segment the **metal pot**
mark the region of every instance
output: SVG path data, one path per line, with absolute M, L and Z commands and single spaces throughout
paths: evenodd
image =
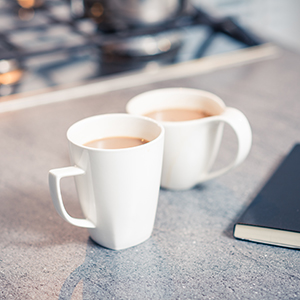
M 85 15 L 93 19 L 103 28 L 114 30 L 121 30 L 130 27 L 152 26 L 159 25 L 172 21 L 175 18 L 182 12 L 185 7 L 186 0 L 83 0 L 84 5 Z
M 134 37 L 124 40 L 109 41 L 102 44 L 101 51 L 101 74 L 106 75 L 133 70 L 145 68 L 152 64 L 153 65 L 162 65 L 174 63 L 174 61 L 182 45 L 182 36 L 179 32 L 173 31 L 175 32 L 164 32 L 154 35 L 147 35 Z

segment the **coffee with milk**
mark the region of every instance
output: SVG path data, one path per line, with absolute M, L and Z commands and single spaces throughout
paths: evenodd
M 158 121 L 176 122 L 194 120 L 212 116 L 212 115 L 202 110 L 198 109 L 177 108 L 173 108 L 169 109 L 157 110 L 146 114 L 144 115 Z
M 149 142 L 145 139 L 141 138 L 122 136 L 119 136 L 115 137 L 109 137 L 93 140 L 84 144 L 84 146 L 92 148 L 103 149 L 117 149 L 128 148 L 142 145 Z

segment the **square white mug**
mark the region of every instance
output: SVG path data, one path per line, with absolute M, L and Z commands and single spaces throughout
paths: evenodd
M 87 228 L 92 239 L 99 244 L 108 248 L 118 250 L 134 246 L 147 240 L 151 235 L 155 219 L 160 186 L 164 139 L 164 128 L 152 119 L 125 114 L 107 114 L 84 119 L 72 125 L 67 132 L 70 156 L 72 166 L 68 167 L 50 170 L 49 175 L 49 184 L 51 196 L 56 210 L 63 219 L 76 226 Z M 74 176 L 79 199 L 85 219 L 72 218 L 67 212 L 63 203 L 60 187 L 60 179 L 70 176 Z M 108 137 L 117 137 L 122 136 L 142 138 L 150 141 L 145 144 L 129 148 L 117 149 L 98 149 L 85 146 L 86 142 Z

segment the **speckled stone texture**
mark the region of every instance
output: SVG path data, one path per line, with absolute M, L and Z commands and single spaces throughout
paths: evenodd
M 0 299 L 211 299 L 300 299 L 300 251 L 235 240 L 232 235 L 233 224 L 251 201 L 283 157 L 300 138 L 300 56 L 282 50 L 282 55 L 275 59 L 217 71 L 208 74 L 158 83 L 112 92 L 102 95 L 2 114 L 0 122 Z M 97 114 L 113 112 L 124 112 L 127 101 L 132 97 L 148 89 L 183 86 L 208 90 L 220 96 L 227 105 L 241 109 L 249 119 L 253 130 L 253 145 L 250 155 L 243 164 L 228 174 L 187 191 L 175 192 L 161 189 L 155 226 L 152 237 L 143 244 L 121 251 L 113 251 L 100 247 L 90 240 L 86 230 L 74 227 L 61 219 L 55 211 L 49 195 L 47 177 L 50 169 L 69 165 L 67 142 L 65 136 L 67 128 L 79 119 Z M 236 149 L 236 139 L 230 129 L 226 127 L 225 136 L 216 167 L 225 166 L 234 156 Z M 72 179 L 64 179 L 62 186 L 67 209 L 73 216 L 80 217 L 81 213 Z

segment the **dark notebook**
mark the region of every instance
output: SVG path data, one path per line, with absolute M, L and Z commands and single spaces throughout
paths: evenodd
M 280 246 L 300 249 L 300 144 L 296 144 L 261 190 L 247 209 L 234 226 L 234 237 L 240 239 Z

